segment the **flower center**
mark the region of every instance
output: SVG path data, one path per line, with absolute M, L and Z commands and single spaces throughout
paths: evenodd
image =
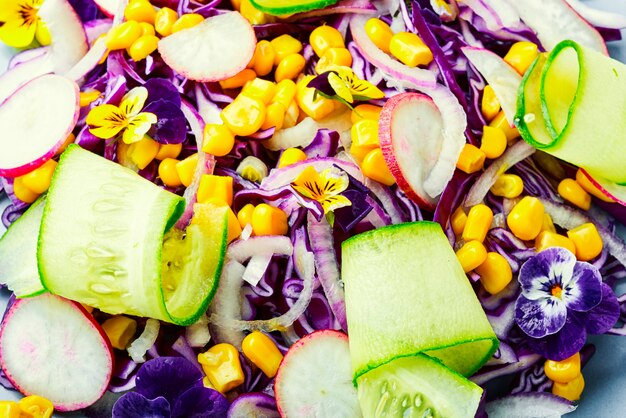
M 18 13 L 23 21 L 25 26 L 30 26 L 36 23 L 38 18 L 37 13 L 37 9 L 30 4 L 21 4 Z
M 560 299 L 561 299 L 562 291 L 562 290 L 561 286 L 557 285 L 556 285 L 552 287 L 551 292 L 552 295 Z

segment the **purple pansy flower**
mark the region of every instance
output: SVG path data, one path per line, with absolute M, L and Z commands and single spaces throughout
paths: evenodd
M 528 342 L 531 349 L 547 358 L 558 361 L 568 358 L 582 348 L 586 340 L 586 334 L 602 334 L 609 330 L 616 322 L 619 316 L 619 304 L 611 288 L 603 282 L 598 269 L 589 263 L 577 261 L 573 253 L 563 248 L 550 248 L 539 253 L 530 259 L 521 267 L 518 278 L 522 292 L 516 301 L 515 320 L 518 325 L 529 337 Z
M 143 111 L 152 113 L 157 116 L 157 121 L 147 134 L 156 141 L 163 144 L 175 144 L 182 143 L 186 138 L 187 129 L 185 117 L 181 109 L 181 100 L 180 95 L 176 87 L 169 81 L 165 79 L 149 79 L 143 86 L 148 92 L 148 96 Z

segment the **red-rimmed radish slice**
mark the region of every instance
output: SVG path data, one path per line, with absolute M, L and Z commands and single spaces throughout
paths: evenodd
M 205 19 L 202 23 L 191 28 L 182 30 L 160 40 L 158 45 L 158 49 L 165 63 L 180 74 L 192 80 L 204 82 L 217 81 L 225 79 L 235 75 L 245 68 L 252 58 L 256 45 L 256 37 L 253 29 L 249 22 L 238 12 L 228 12 Z
M 352 373 L 348 337 L 343 333 L 333 330 L 320 330 L 307 335 L 294 344 L 289 350 L 282 361 L 277 374 L 274 388 L 278 409 L 282 417 L 325 417 L 338 416 L 346 418 L 361 417 L 361 413 L 356 390 L 352 382 Z
M 622 29 L 626 28 L 626 16 L 622 14 L 595 9 L 578 0 L 565 0 L 573 10 L 589 23 L 594 26 L 597 27 L 613 29 Z
M 581 168 L 581 172 L 588 178 L 590 182 L 604 194 L 618 203 L 622 205 L 626 206 L 626 185 L 620 185 L 616 183 L 610 181 L 597 176 L 594 177 L 585 170 Z
M 94 2 L 97 6 L 105 15 L 109 17 L 113 17 L 115 14 L 117 9 L 120 2 L 120 0 L 94 0 Z
M 49 399 L 58 411 L 72 411 L 87 407 L 99 399 L 106 390 L 112 374 L 113 362 L 113 354 L 109 340 L 90 314 L 80 304 L 49 294 L 45 294 L 36 297 L 16 300 L 6 314 L 0 328 L 0 363 L 3 371 L 14 386 L 24 395 L 38 395 Z
M 44 75 L 29 82 L 17 90 L 5 101 L 0 106 L 0 128 L 3 133 L 0 137 L 0 147 L 3 151 L 0 155 L 0 176 L 15 177 L 25 174 L 40 166 L 55 155 L 61 147 L 77 122 L 79 110 L 79 88 L 73 81 L 58 75 Z
M 48 51 L 29 60 L 16 65 L 0 76 L 0 103 L 5 100 L 20 87 L 26 83 L 36 78 L 54 71 L 54 66 Z

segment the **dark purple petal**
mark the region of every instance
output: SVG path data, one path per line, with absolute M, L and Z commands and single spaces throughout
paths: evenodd
M 522 292 L 525 297 L 529 299 L 534 300 L 550 295 L 553 287 L 557 285 L 561 287 L 565 277 L 568 282 L 572 275 L 576 261 L 575 256 L 569 251 L 563 248 L 556 247 L 544 250 L 524 263 L 521 268 L 518 276 L 518 280 L 522 287 Z
M 69 0 L 69 2 L 76 12 L 80 18 L 82 22 L 87 22 L 98 18 L 102 16 L 97 6 L 93 0 Z
M 603 334 L 613 327 L 617 321 L 620 315 L 620 305 L 615 295 L 610 287 L 606 283 L 602 283 L 602 298 L 601 302 L 586 314 L 584 323 L 588 333 L 593 334 Z
M 564 326 L 558 333 L 546 336 L 538 339 L 530 337 L 527 341 L 530 349 L 539 354 L 551 360 L 560 361 L 570 357 L 582 349 L 586 340 L 586 334 L 584 326 L 580 322 L 574 315 L 569 315 Z
M 326 72 L 319 75 L 314 78 L 308 83 L 306 87 L 313 88 L 319 91 L 319 92 L 328 96 L 332 96 L 336 95 L 335 89 L 333 89 L 328 81 L 328 77 L 332 72 Z
M 225 417 L 229 406 L 228 400 L 220 393 L 212 389 L 204 387 L 195 387 L 188 390 L 181 395 L 174 405 L 172 413 L 172 418 L 212 418 Z
M 537 300 L 532 300 L 528 299 L 521 294 L 516 302 L 515 311 L 515 321 L 526 334 L 534 338 L 540 338 L 557 332 L 564 326 L 567 316 L 567 310 L 565 304 L 557 298 L 553 297 L 547 297 Z
M 185 117 L 180 107 L 171 102 L 161 99 L 148 104 L 142 111 L 153 113 L 157 116 L 157 122 L 152 127 L 148 133 L 148 135 L 158 142 L 164 144 L 175 144 L 182 143 L 186 138 L 187 129 Z
M 146 103 L 147 104 L 160 100 L 164 100 L 173 104 L 179 108 L 181 105 L 181 100 L 179 91 L 169 80 L 163 79 L 158 79 L 154 78 L 149 80 L 143 85 L 148 91 L 148 97 Z
M 568 309 L 580 312 L 584 312 L 588 311 L 600 303 L 602 299 L 602 281 L 600 273 L 596 267 L 588 263 L 582 262 L 576 262 L 573 275 L 569 281 L 563 280 L 563 287 L 562 298 Z
M 136 391 L 148 398 L 151 399 L 161 396 L 173 404 L 180 394 L 193 387 L 202 385 L 202 372 L 186 359 L 178 357 L 161 357 L 147 361 L 139 370 L 136 379 Z
M 129 392 L 116 401 L 112 410 L 112 418 L 170 418 L 170 404 L 164 397 L 158 397 L 152 400 L 148 399 L 140 394 L 135 392 Z

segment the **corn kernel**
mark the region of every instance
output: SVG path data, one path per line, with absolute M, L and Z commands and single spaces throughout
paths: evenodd
M 535 239 L 540 232 L 543 224 L 544 216 L 544 207 L 540 200 L 534 197 L 527 196 L 515 205 L 507 217 L 507 224 L 515 236 L 523 240 L 530 240 Z
M 352 143 L 350 149 L 350 153 L 354 156 L 357 161 L 361 161 L 369 152 L 376 148 L 380 147 L 378 136 L 378 122 L 370 119 L 364 119 L 354 124 L 351 129 L 351 135 Z
M 270 81 L 259 78 L 255 78 L 255 79 L 246 83 L 244 87 L 240 93 L 246 95 L 253 97 L 262 101 L 263 103 L 268 104 L 272 101 L 277 91 L 277 84 Z
M 233 196 L 233 179 L 229 176 L 223 176 L 204 174 L 201 178 L 198 189 L 197 200 L 200 203 L 204 203 L 211 199 L 219 200 L 225 202 L 228 206 L 232 206 Z
M 257 75 L 253 70 L 246 68 L 237 74 L 231 77 L 224 80 L 219 81 L 220 86 L 224 89 L 228 89 L 241 88 L 247 83 L 255 79 Z
M 467 220 L 467 215 L 461 206 L 459 206 L 452 215 L 450 219 L 450 223 L 453 230 L 456 235 L 461 235 L 465 227 Z
M 235 136 L 226 125 L 210 124 L 206 124 L 204 130 L 204 136 L 202 150 L 206 153 L 221 157 L 229 154 L 234 146 L 235 140 Z
M 387 186 L 391 186 L 395 183 L 395 179 L 391 173 L 386 163 L 381 148 L 375 148 L 366 154 L 361 164 L 361 168 L 364 175 Z
M 54 156 L 58 156 L 64 152 L 67 147 L 71 144 L 75 142 L 76 136 L 72 133 L 70 133 Z
M 591 196 L 581 187 L 579 183 L 572 179 L 566 178 L 559 183 L 557 190 L 560 196 L 567 201 L 580 208 L 584 210 L 589 210 L 591 203 Z
M 258 76 L 266 76 L 272 71 L 276 54 L 271 43 L 266 40 L 262 40 L 257 43 L 253 57 L 251 61 L 253 64 L 253 68 L 255 72 Z
M 243 95 L 239 95 L 233 102 L 224 108 L 221 114 L 221 118 L 227 126 L 235 135 L 244 136 L 250 135 L 258 131 L 265 120 L 266 114 L 266 107 L 264 103 L 257 99 Z
M 128 48 L 142 35 L 142 29 L 138 22 L 134 21 L 127 21 L 111 29 L 108 34 L 106 40 L 106 47 L 110 50 L 120 50 Z
M 263 179 L 268 176 L 268 169 L 266 164 L 258 158 L 253 156 L 246 156 L 240 163 L 237 168 L 236 172 L 243 178 L 250 181 L 255 182 L 259 182 Z
M 182 184 L 187 187 L 192 183 L 195 171 L 198 161 L 198 154 L 196 153 L 192 155 L 177 163 L 176 162 L 175 168 L 178 175 Z
M 284 58 L 290 55 L 299 53 L 302 51 L 303 47 L 302 43 L 298 40 L 289 35 L 285 34 L 270 41 L 271 44 L 275 53 L 274 65 L 278 65 L 282 60 Z
M 245 356 L 254 364 L 262 370 L 264 374 L 270 378 L 274 377 L 283 358 L 282 354 L 278 349 L 273 340 L 263 333 L 258 331 L 254 331 L 246 336 L 242 343 L 242 350 Z
M 494 159 L 500 157 L 504 152 L 507 146 L 507 140 L 505 134 L 502 130 L 488 126 L 483 126 L 483 134 L 480 148 L 485 154 L 487 158 Z
M 212 197 L 202 203 L 212 205 L 219 207 L 227 207 L 227 224 L 228 222 L 227 231 L 227 243 L 230 243 L 241 235 L 242 229 L 240 225 L 237 217 L 233 211 L 222 198 L 216 197 Z
M 100 97 L 102 93 L 100 91 L 96 90 L 88 90 L 90 91 L 80 92 L 79 99 L 79 103 L 80 107 L 85 107 L 89 105 Z
M 465 144 L 457 162 L 456 167 L 461 170 L 469 174 L 473 173 L 482 169 L 483 168 L 486 156 L 484 152 L 475 146 L 471 144 Z
M 288 231 L 288 220 L 285 212 L 278 208 L 263 203 L 255 206 L 252 216 L 252 225 L 254 234 L 258 236 L 267 235 L 285 235 Z
M 392 55 L 406 65 L 410 67 L 425 66 L 431 63 L 433 59 L 433 55 L 430 49 L 416 34 L 408 32 L 402 32 L 394 35 L 391 40 L 389 47 Z
M 129 56 L 136 62 L 140 61 L 144 59 L 156 50 L 158 46 L 159 38 L 153 35 L 145 35 L 140 37 L 132 44 L 128 50 Z
M 289 105 L 286 111 L 283 124 L 283 128 L 289 128 L 294 126 L 297 124 L 300 117 L 300 109 L 297 100 L 294 99 Z
M 286 79 L 295 79 L 303 70 L 306 64 L 306 62 L 303 56 L 299 54 L 291 54 L 282 59 L 276 68 L 275 73 L 275 80 L 279 82 Z
M 293 101 L 296 95 L 297 89 L 295 82 L 293 80 L 285 79 L 276 84 L 276 90 L 272 102 L 279 103 L 283 105 L 287 109 Z
M 538 47 L 537 45 L 531 42 L 517 42 L 513 44 L 503 60 L 513 67 L 520 75 L 524 75 L 527 70 L 539 54 Z
M 483 116 L 488 122 L 492 120 L 497 116 L 500 111 L 501 107 L 500 103 L 493 89 L 489 84 L 483 89 L 483 95 L 481 101 L 481 112 Z
M 348 49 L 344 48 L 333 48 L 327 48 L 316 64 L 315 69 L 316 73 L 320 74 L 328 70 L 332 66 L 345 66 L 350 67 L 353 61 L 352 57 Z
M 576 173 L 576 182 L 588 193 L 605 202 L 614 203 L 615 201 L 608 196 L 603 193 L 600 189 L 595 186 L 583 172 L 581 169 L 578 169 Z
M 0 401 L 0 417 L 7 418 L 20 418 L 20 414 L 21 410 L 18 403 L 11 401 Z
M 324 25 L 316 28 L 312 31 L 309 37 L 309 42 L 318 58 L 322 56 L 328 48 L 345 48 L 344 40 L 340 32 L 333 27 Z
M 39 196 L 39 194 L 34 192 L 29 188 L 25 186 L 23 180 L 23 176 L 21 177 L 15 177 L 13 184 L 13 191 L 17 199 L 23 202 L 28 203 L 33 203 Z
M 246 227 L 248 224 L 252 225 L 252 219 L 255 206 L 249 203 L 248 202 L 237 214 L 237 218 L 240 225 L 242 229 Z
M 490 189 L 491 193 L 497 196 L 504 197 L 508 199 L 512 199 L 516 198 L 522 194 L 524 186 L 523 181 L 519 176 L 512 174 L 501 174 L 496 180 L 494 184 Z
M 175 33 L 185 29 L 191 28 L 203 22 L 204 18 L 202 15 L 194 13 L 190 13 L 188 14 L 184 14 L 178 18 L 172 26 L 172 33 Z
M 109 339 L 113 347 L 124 351 L 128 346 L 136 331 L 137 327 L 137 322 L 133 319 L 122 315 L 118 315 L 108 319 L 102 324 L 102 328 Z
M 140 26 L 142 30 L 142 36 L 154 36 L 156 33 L 153 25 L 149 23 L 144 22 L 140 22 Z
M 565 383 L 569 382 L 577 378 L 581 373 L 581 362 L 580 353 L 577 352 L 570 357 L 561 361 L 547 360 L 544 365 L 544 369 L 546 376 L 554 382 Z
M 370 120 L 379 121 L 381 110 L 382 112 L 382 107 L 374 105 L 368 104 L 362 104 L 357 106 L 352 110 L 351 117 L 351 121 L 354 125 L 361 120 L 367 119 Z
M 603 244 L 602 239 L 593 223 L 585 223 L 567 232 L 569 239 L 573 241 L 576 249 L 576 256 L 578 260 L 585 261 L 591 260 L 599 255 L 603 248 Z
M 541 231 L 541 232 L 546 231 L 556 233 L 556 229 L 553 222 L 551 216 L 545 212 Z
M 280 103 L 275 102 L 270 104 L 267 108 L 266 117 L 261 129 L 265 130 L 274 127 L 276 131 L 282 129 L 284 122 L 286 112 L 286 108 Z
M 173 27 L 174 23 L 178 20 L 178 16 L 177 12 L 167 7 L 163 7 L 157 12 L 155 16 L 154 25 L 156 32 L 160 35 L 164 37 L 169 36 L 172 32 Z
M 155 158 L 159 151 L 160 147 L 159 143 L 146 136 L 144 136 L 141 140 L 133 143 L 129 146 L 128 153 L 132 162 L 136 164 L 139 169 L 145 169 Z
M 231 3 L 234 10 L 239 11 L 241 7 L 242 0 L 231 0 Z
M 161 144 L 159 151 L 155 157 L 155 159 L 159 160 L 163 160 L 167 158 L 177 158 L 180 154 L 182 150 L 182 144 Z
M 297 87 L 296 99 L 299 107 L 304 113 L 315 120 L 320 120 L 332 113 L 335 109 L 333 101 L 316 94 L 315 88 L 306 87 L 310 81 L 315 77 L 312 76 L 306 76 L 298 82 Z
M 582 394 L 585 385 L 583 375 L 579 374 L 576 378 L 566 383 L 555 382 L 552 388 L 552 393 L 557 396 L 559 396 L 574 402 L 579 400 Z
M 241 15 L 253 25 L 259 25 L 263 24 L 268 23 L 268 16 L 264 13 L 256 8 L 254 6 L 249 0 L 241 0 L 240 9 Z
M 508 121 L 503 111 L 500 111 L 496 116 L 490 123 L 488 126 L 501 129 L 504 133 L 506 137 L 509 144 L 520 136 L 519 132 L 516 127 L 512 127 Z
M 490 228 L 493 218 L 493 212 L 489 207 L 483 204 L 477 204 L 471 208 L 467 216 L 467 221 L 462 233 L 462 237 L 466 242 L 474 240 L 481 242 L 483 242 Z
M 575 254 L 576 250 L 574 243 L 569 238 L 551 231 L 542 231 L 535 240 L 535 249 L 538 253 L 548 248 L 557 247 L 565 248 Z
M 48 160 L 46 163 L 22 177 L 23 184 L 32 191 L 37 194 L 42 194 L 48 190 L 55 170 L 57 166 L 57 162 L 53 160 Z
M 157 12 L 150 2 L 146 0 L 133 0 L 129 2 L 124 11 L 124 16 L 127 21 L 132 21 L 143 22 L 151 24 L 154 24 L 156 15 Z
M 477 241 L 471 241 L 465 243 L 456 253 L 457 258 L 463 269 L 466 273 L 478 267 L 486 261 L 487 257 L 487 251 L 483 244 Z
M 286 167 L 295 163 L 303 161 L 307 159 L 307 155 L 303 151 L 298 148 L 286 148 L 282 153 L 278 161 L 277 167 L 280 168 Z
M 226 343 L 222 343 L 214 346 L 204 353 L 198 354 L 198 361 L 201 365 L 212 386 L 221 393 L 225 393 L 236 387 L 241 385 L 244 381 L 244 376 L 239 357 L 239 351 L 233 346 Z
M 496 252 L 489 252 L 484 262 L 479 266 L 475 268 L 476 273 L 480 276 L 481 283 L 487 292 L 491 294 L 496 294 L 502 291 L 512 280 L 512 270 L 507 260 L 503 256 Z
M 47 399 L 40 396 L 35 395 L 31 395 L 23 398 L 18 402 L 18 405 L 21 410 L 21 414 L 20 417 L 37 418 L 50 418 L 54 411 L 54 407 L 51 401 Z
M 366 33 L 372 42 L 380 49 L 386 53 L 390 54 L 390 46 L 391 40 L 394 34 L 388 24 L 381 20 L 377 18 L 371 18 L 366 22 L 365 29 Z

